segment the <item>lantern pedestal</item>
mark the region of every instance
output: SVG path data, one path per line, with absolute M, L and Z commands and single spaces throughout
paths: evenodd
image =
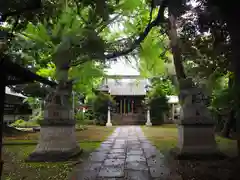
M 111 111 L 109 106 L 108 108 L 108 117 L 107 121 L 106 126 L 112 126 L 111 119 Z
M 180 100 L 182 103 L 182 107 L 180 113 L 180 119 L 176 121 L 178 128 L 178 143 L 177 147 L 175 151 L 178 156 L 200 156 L 200 157 L 204 156 L 220 155 L 215 139 L 214 126 L 214 122 L 208 109 L 205 104 L 206 96 L 204 89 L 191 86 L 187 87 L 181 89 L 180 96 Z
M 40 132 L 40 136 L 39 141 L 36 148 L 33 153 L 30 154 L 26 161 L 41 162 L 46 162 L 65 161 L 81 153 L 82 152 L 77 141 L 75 133 L 75 121 L 73 117 L 73 112 L 71 106 L 69 102 L 69 92 L 64 89 L 59 88 L 54 92 L 49 94 L 46 100 L 47 103 L 44 110 L 44 118 L 40 125 L 41 127 Z
M 148 107 L 147 112 L 147 121 L 145 125 L 148 126 L 152 126 L 150 115 L 150 109 Z

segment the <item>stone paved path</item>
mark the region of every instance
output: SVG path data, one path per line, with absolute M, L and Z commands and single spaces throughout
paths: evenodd
M 165 165 L 164 160 L 164 156 L 147 140 L 142 131 L 140 127 L 136 126 L 124 126 L 116 128 L 113 134 L 104 142 L 101 145 L 97 150 L 92 153 L 87 161 L 81 164 L 77 165 L 74 171 L 70 176 L 70 180 L 124 180 L 163 180 L 167 177 L 169 173 L 169 169 Z

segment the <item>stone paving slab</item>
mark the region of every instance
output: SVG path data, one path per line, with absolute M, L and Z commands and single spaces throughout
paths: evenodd
M 105 178 L 103 177 L 110 178 L 119 178 L 124 177 L 124 166 L 112 167 L 103 166 L 100 170 L 99 175 L 98 173 L 98 177 L 100 177 Z
M 108 154 L 107 157 L 109 159 L 126 159 L 126 155 L 123 153 L 115 153 L 113 154 Z
M 150 142 L 144 135 L 140 127 L 136 126 L 125 126 L 116 128 L 115 132 L 105 141 L 100 145 L 100 147 L 90 154 L 89 159 L 81 164 L 77 165 L 74 171 L 70 176 L 70 180 L 164 180 L 169 174 L 169 170 L 165 164 L 163 154 L 158 151 Z

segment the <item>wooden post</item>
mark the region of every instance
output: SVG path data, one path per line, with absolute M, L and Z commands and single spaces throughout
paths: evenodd
M 131 102 L 129 98 L 127 101 L 128 108 L 127 113 L 130 113 L 131 111 Z
M 134 100 L 132 100 L 131 107 L 132 105 L 131 110 L 132 108 L 132 113 L 134 113 Z
M 123 112 L 125 115 L 126 109 L 125 111 L 126 107 L 126 99 L 124 99 L 124 112 Z
M 120 116 L 122 113 L 122 99 L 120 99 Z

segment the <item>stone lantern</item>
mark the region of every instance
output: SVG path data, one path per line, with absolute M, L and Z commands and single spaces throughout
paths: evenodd
M 145 125 L 148 126 L 152 126 L 150 114 L 150 107 L 148 103 L 147 108 L 147 121 Z M 149 87 L 151 86 L 147 85 L 145 86 L 146 92 L 146 94 L 149 90 Z
M 180 118 L 176 122 L 178 126 L 178 142 L 177 149 L 179 154 L 192 154 L 196 155 L 196 154 L 200 155 L 213 154 L 218 153 L 218 151 L 215 139 L 214 128 L 214 121 L 211 117 L 210 112 L 206 105 L 206 101 L 208 100 L 208 96 L 206 90 L 202 88 L 194 86 L 191 79 L 185 79 L 180 82 L 180 97 L 179 97 L 182 107 L 180 111 Z
M 108 110 L 107 121 L 106 126 L 112 126 L 111 119 L 111 102 L 109 99 L 108 106 Z

